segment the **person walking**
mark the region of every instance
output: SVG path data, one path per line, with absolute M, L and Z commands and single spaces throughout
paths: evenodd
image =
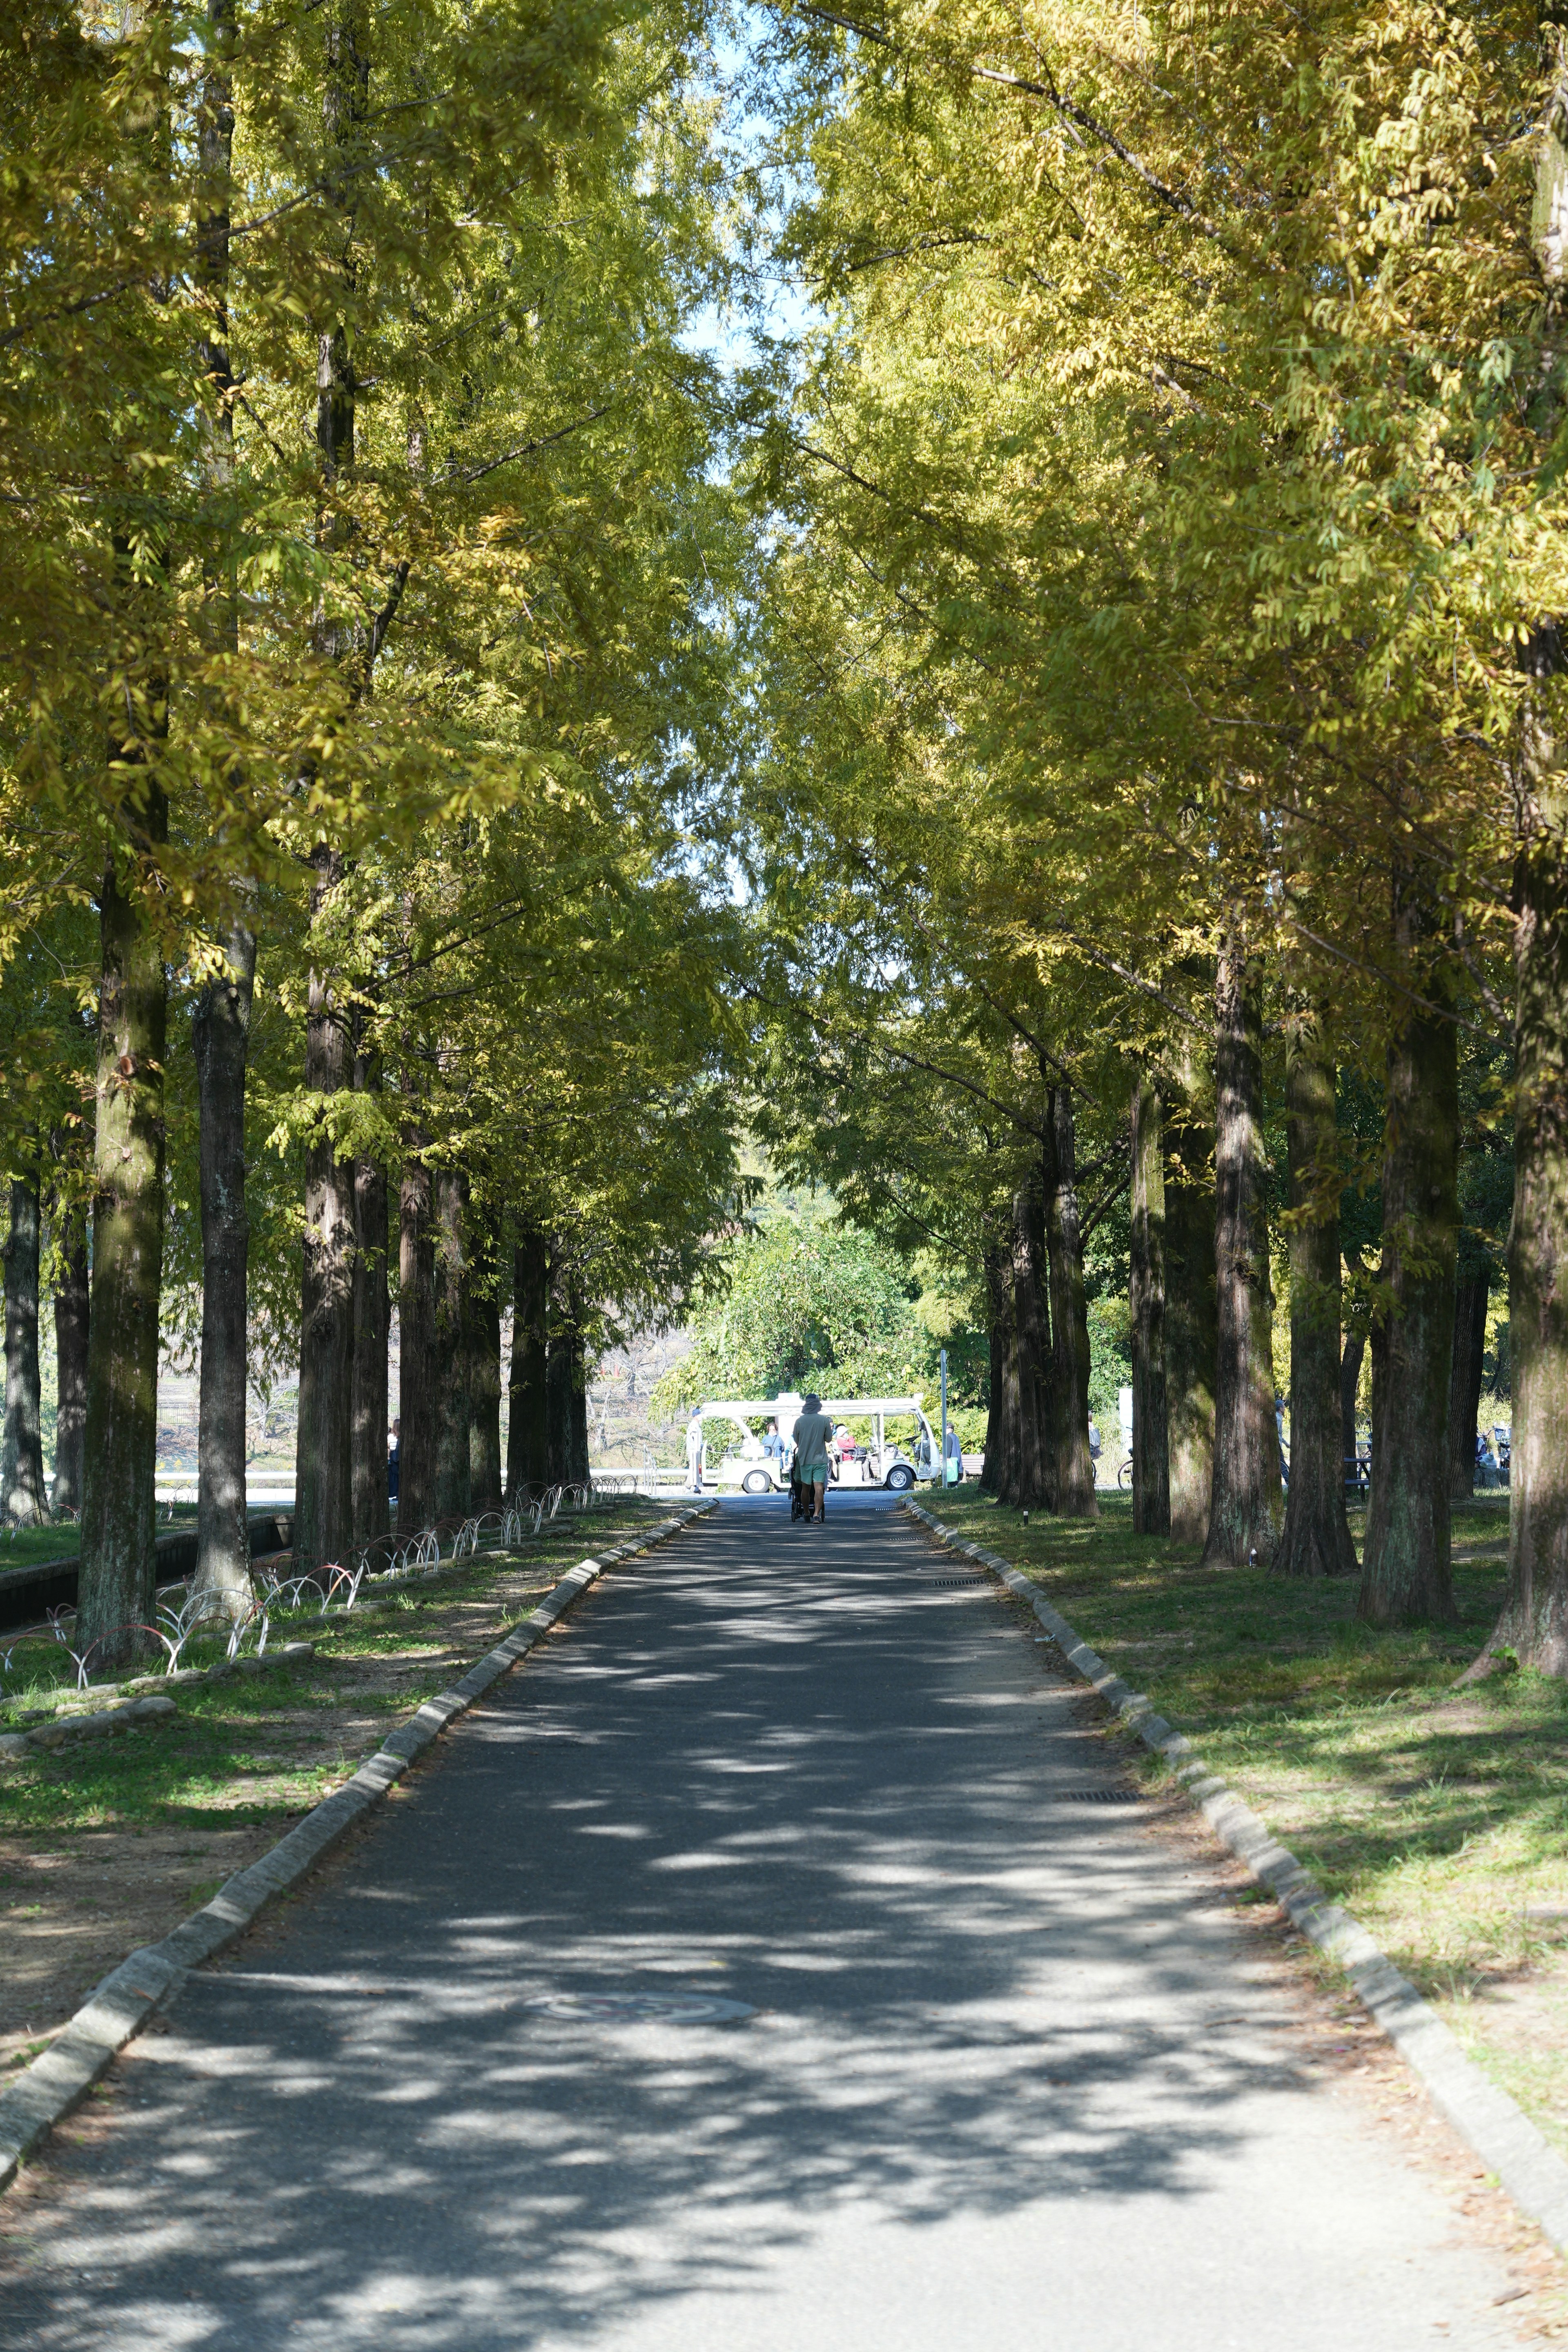
M 700 1495 L 702 1488 L 702 1475 L 704 1444 L 704 1426 L 699 1412 L 694 1411 L 686 1432 L 686 1452 L 689 1473 L 693 1493 Z
M 820 1398 L 815 1394 L 807 1394 L 803 1401 L 803 1411 L 794 1425 L 793 1435 L 797 1473 L 806 1504 L 806 1519 L 825 1520 L 826 1494 L 829 1473 L 829 1445 L 834 1434 L 831 1419 L 822 1412 Z

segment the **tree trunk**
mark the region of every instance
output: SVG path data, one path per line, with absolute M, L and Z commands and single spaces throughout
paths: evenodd
M 1090 1358 L 1076 1180 L 1076 1135 L 1070 1092 L 1056 1087 L 1048 1094 L 1050 1138 L 1045 1155 L 1047 1244 L 1050 1276 L 1050 1314 L 1054 1373 L 1057 1449 L 1055 1507 L 1064 1516 L 1097 1517 L 1098 1504 L 1089 1437 Z
M 537 1495 L 548 1482 L 548 1452 L 546 1424 L 546 1302 L 549 1252 L 542 1234 L 527 1227 L 515 1246 L 513 1341 L 510 1370 L 507 1476 L 507 1494 L 512 1499 Z
M 390 1518 L 388 1484 L 389 1190 L 386 1170 L 378 1160 L 356 1160 L 353 1169 L 355 1217 L 353 1300 L 354 1328 L 351 1410 L 351 1488 L 353 1536 L 356 1548 L 363 1548 L 388 1532 Z M 361 1074 L 374 1086 L 380 1084 L 377 1072 L 363 1066 Z
M 1176 1541 L 1200 1545 L 1206 1539 L 1213 1480 L 1215 1371 L 1217 1343 L 1215 1263 L 1215 1186 L 1209 1164 L 1212 1124 L 1199 1125 L 1192 1089 L 1168 1107 L 1169 1168 L 1165 1199 L 1166 1297 L 1164 1324 L 1171 1532 Z
M 500 1512 L 503 1503 L 500 1440 L 500 1320 L 493 1232 L 488 1216 L 475 1219 L 468 1292 L 466 1354 L 469 1367 L 469 1505 L 474 1513 Z
M 40 1211 L 37 1177 L 10 1181 L 10 1229 L 5 1250 L 5 1398 L 3 1446 L 0 1450 L 0 1481 L 5 1520 L 12 1525 L 35 1526 L 46 1517 L 41 1443 L 41 1402 L 38 1346 Z
M 200 1208 L 203 1255 L 203 1322 L 198 1411 L 197 1560 L 194 1586 L 212 1609 L 240 1617 L 252 1604 L 247 1505 L 248 1223 L 245 1190 L 244 1121 L 257 940 L 247 923 L 237 915 L 228 926 L 224 971 L 205 984 L 192 1021 L 198 1097 Z M 228 305 L 234 118 L 232 72 L 237 13 L 235 0 L 209 0 L 197 133 L 202 205 L 195 271 L 205 300 L 201 364 L 207 392 L 203 436 L 207 489 L 219 514 L 234 495 L 234 425 Z M 208 566 L 202 622 L 205 643 L 224 658 L 238 652 L 238 616 L 233 565 L 221 535 L 219 559 Z M 225 696 L 209 688 L 204 698 L 216 714 L 222 712 Z
M 1474 1495 L 1479 1404 L 1484 1371 L 1485 1332 L 1490 1286 L 1490 1268 L 1484 1260 L 1464 1271 L 1457 1283 L 1455 1332 L 1450 1378 L 1449 1423 L 1450 1498 L 1466 1500 Z
M 435 1521 L 437 1406 L 435 1321 L 435 1244 L 432 1180 L 428 1165 L 416 1155 L 421 1138 L 410 1136 L 400 1187 L 399 1312 L 400 1369 L 399 1390 L 399 1466 L 398 1533 L 404 1539 L 430 1527 Z
M 1165 1355 L 1165 1196 L 1162 1099 L 1151 1077 L 1145 1073 L 1135 1081 L 1131 1092 L 1131 1312 L 1133 1381 L 1132 1522 L 1136 1534 L 1168 1535 L 1171 1518 Z
M 587 1415 L 585 1352 L 584 1345 L 582 1304 L 574 1286 L 569 1295 L 572 1307 L 569 1476 L 574 1483 L 586 1484 L 591 1478 Z
M 80 1208 L 68 1207 L 58 1212 L 56 1239 L 59 1273 L 54 1296 L 57 1366 L 57 1419 L 55 1461 L 51 1504 L 56 1517 L 77 1517 L 80 1512 L 84 1495 L 86 1411 L 89 1330 L 89 1284 L 86 1214 Z
M 572 1475 L 572 1401 L 573 1356 L 568 1280 L 565 1264 L 552 1251 L 549 1268 L 546 1375 L 546 1481 L 549 1486 L 568 1483 Z
M 1508 1251 L 1512 1407 L 1509 1592 L 1493 1643 L 1512 1646 L 1522 1663 L 1555 1675 L 1568 1675 L 1568 793 L 1559 748 L 1539 707 L 1527 718 L 1519 771 L 1525 787 L 1513 890 L 1516 1003 L 1515 1190 Z M 1568 268 L 1568 41 L 1542 7 L 1537 21 L 1552 59 L 1552 85 L 1535 119 L 1540 125 L 1531 239 L 1556 320 L 1561 320 Z M 1521 667 L 1541 687 L 1568 671 L 1568 653 L 1559 623 L 1534 627 L 1523 648 Z M 1551 433 L 1562 429 L 1560 405 L 1545 410 Z
M 1371 1479 L 1358 1615 L 1375 1626 L 1451 1621 L 1455 1612 L 1451 1588 L 1448 1424 L 1458 1225 L 1458 1103 L 1456 1024 L 1440 1013 L 1409 1002 L 1401 1005 L 1389 1047 L 1383 1181 L 1383 1267 L 1373 1334 L 1373 1427 Z M 1426 968 L 1416 951 L 1431 923 L 1405 877 L 1395 874 L 1393 913 L 1395 952 L 1415 994 L 1429 1000 L 1444 977 Z
M 1002 1249 L 987 1238 L 982 1252 L 988 1305 L 989 1370 L 989 1398 L 983 1466 L 980 1482 L 982 1489 L 1000 1496 L 1006 1464 L 1007 1445 L 1005 1396 L 1007 1329 L 1010 1317 L 1006 1278 L 1006 1258 Z
M 207 981 L 192 1020 L 199 1111 L 199 1180 L 203 1259 L 203 1316 L 198 1415 L 197 1562 L 194 1588 L 231 1616 L 242 1615 L 252 1603 L 247 1497 L 247 1289 L 248 1219 L 246 1197 L 245 1121 L 247 1056 L 257 950 L 255 935 L 237 919 L 230 927 L 224 972 Z
M 1222 947 L 1216 975 L 1215 1098 L 1215 1213 L 1216 1335 L 1215 1449 L 1205 1564 L 1242 1566 L 1272 1559 L 1282 1513 L 1274 1383 L 1262 1139 L 1260 1130 L 1261 1021 L 1258 983 L 1240 938 L 1232 934 Z
M 352 1442 L 355 1204 L 353 1161 L 338 1155 L 330 1110 L 331 1098 L 352 1083 L 353 1059 L 348 1013 L 331 976 L 313 965 L 309 980 L 305 1079 L 307 1087 L 321 1098 L 323 1118 L 307 1151 L 294 1548 L 296 1567 L 302 1572 L 346 1561 L 353 1549 Z M 343 875 L 342 862 L 336 853 L 319 845 L 311 857 L 316 876 L 310 904 L 312 927 L 319 925 Z
M 1355 1476 L 1359 1455 L 1358 1400 L 1369 1328 L 1365 1303 L 1359 1291 L 1366 1275 L 1360 1251 L 1351 1254 L 1348 1262 L 1358 1281 L 1350 1306 L 1344 1309 L 1345 1335 L 1340 1370 L 1340 1391 L 1342 1457 L 1346 1481 Z
M 97 1059 L 94 1213 L 84 1482 L 77 1645 L 96 1644 L 95 1667 L 120 1662 L 144 1644 L 134 1628 L 150 1624 L 153 1611 L 157 1374 L 164 1204 L 163 1076 L 166 1049 L 166 982 L 161 947 L 142 904 L 138 880 L 124 891 L 111 863 L 106 869 L 100 897 L 101 971 Z M 165 837 L 166 812 L 160 788 L 149 783 L 142 816 L 142 838 L 154 849 Z
M 1281 1573 L 1304 1576 L 1353 1576 L 1358 1563 L 1344 1511 L 1340 1390 L 1341 1268 L 1338 1203 L 1339 1180 L 1335 1068 L 1316 1012 L 1300 1012 L 1287 1031 L 1286 1099 L 1291 1220 L 1287 1235 L 1291 1279 L 1291 1431 L 1289 1478 L 1283 1530 L 1273 1565 Z
M 437 1430 L 436 1513 L 437 1519 L 467 1518 L 470 1508 L 469 1428 L 470 1369 L 468 1351 L 468 1181 L 462 1170 L 442 1169 L 436 1178 L 437 1228 L 436 1360 L 440 1370 Z
M 1019 1450 L 1012 1500 L 1023 1507 L 1050 1509 L 1055 1506 L 1057 1461 L 1052 1367 L 1047 1305 L 1047 1281 L 1041 1201 L 1037 1177 L 1032 1177 L 1014 1196 L 1011 1271 L 1016 1339 Z
M 1522 1663 L 1555 1675 L 1568 1675 L 1568 859 L 1563 849 L 1568 798 L 1549 746 L 1541 745 L 1535 758 L 1531 829 L 1515 864 L 1516 971 L 1515 1192 L 1509 1241 L 1510 1339 L 1512 1402 L 1509 1592 L 1493 1643 L 1512 1646 Z M 1543 673 L 1563 667 L 1562 646 L 1535 656 Z

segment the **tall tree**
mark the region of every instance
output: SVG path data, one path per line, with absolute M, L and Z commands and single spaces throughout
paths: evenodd
M 547 1481 L 546 1390 L 546 1301 L 549 1251 L 544 1235 L 535 1226 L 524 1225 L 514 1248 L 512 1350 L 509 1388 L 510 1405 L 506 1489 L 509 1497 L 521 1498 L 542 1491 Z
M 1167 1412 L 1165 1317 L 1166 1305 L 1165 1203 L 1163 1105 L 1153 1079 L 1144 1071 L 1133 1082 L 1131 1099 L 1131 1242 L 1130 1299 L 1133 1362 L 1132 1515 L 1136 1533 L 1163 1535 L 1172 1530 Z
M 1238 1566 L 1272 1559 L 1281 1515 L 1280 1475 L 1274 1386 L 1261 1109 L 1261 1013 L 1259 975 L 1239 923 L 1222 941 L 1215 982 L 1215 1244 L 1217 1327 L 1214 1462 L 1205 1562 Z
M 37 1525 L 45 1515 L 38 1335 L 40 1234 L 39 1192 L 36 1170 L 11 1180 L 9 1231 L 5 1247 L 5 1381 L 3 1455 L 0 1459 L 0 1488 L 5 1518 L 10 1525 Z
M 1407 872 L 1395 879 L 1393 902 L 1394 940 L 1404 992 L 1388 1047 L 1386 1128 L 1383 1168 L 1384 1244 L 1379 1300 L 1373 1325 L 1373 1380 L 1372 1471 L 1358 1610 L 1373 1624 L 1448 1621 L 1455 1614 L 1451 1583 L 1448 1420 L 1458 1225 L 1458 1113 L 1457 1027 L 1448 1008 L 1431 992 L 1446 988 L 1442 965 L 1421 952 L 1433 930 L 1433 913 Z
M 1289 1158 L 1291 1379 L 1289 1479 L 1283 1529 L 1273 1564 L 1279 1573 L 1310 1576 L 1354 1575 L 1358 1564 L 1344 1509 L 1340 1391 L 1341 1267 L 1338 1202 L 1340 1179 L 1334 1066 L 1318 1008 L 1300 1006 L 1288 1019 L 1286 1052 L 1286 1108 Z
M 255 933 L 237 918 L 230 929 L 221 965 L 205 982 L 195 1008 L 193 1033 L 200 1108 L 200 1200 L 203 1256 L 202 1325 L 198 1432 L 197 1558 L 195 1588 L 234 1614 L 247 1612 L 251 1597 L 247 1487 L 249 1218 L 246 1196 L 245 1095 L 256 959 Z

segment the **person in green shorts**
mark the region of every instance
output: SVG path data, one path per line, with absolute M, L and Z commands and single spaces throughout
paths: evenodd
M 820 1398 L 809 1393 L 804 1399 L 804 1410 L 794 1425 L 793 1435 L 797 1473 L 809 1507 L 805 1517 L 824 1520 L 826 1492 L 829 1474 L 828 1444 L 832 1435 L 832 1422 L 822 1411 Z

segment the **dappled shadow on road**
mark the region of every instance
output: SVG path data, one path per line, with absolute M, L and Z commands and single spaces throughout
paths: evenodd
M 1238 1990 L 1224 1925 L 1193 1920 L 1193 1890 L 1123 1814 L 1082 1801 L 1114 1770 L 1083 1709 L 995 1590 L 943 1582 L 957 1571 L 902 1522 L 847 1513 L 822 1535 L 731 1514 L 590 1597 L 572 1628 L 462 1727 L 327 1888 L 269 1937 L 189 1984 L 167 2033 L 128 2060 L 114 2129 L 63 2168 L 62 2196 L 0 2298 L 0 2343 L 47 2352 L 116 2341 L 252 2352 L 284 2344 L 504 2347 L 605 2336 L 661 2299 L 750 2291 L 784 2249 L 845 2210 L 917 2231 L 964 2212 L 1004 2218 L 1043 2198 L 1182 2199 L 1200 2189 L 1248 2130 L 1242 2104 L 1276 2074 L 1264 2016 Z M 579 2024 L 528 2006 L 542 1995 L 606 1989 L 702 1990 L 750 2005 L 751 2017 L 720 2025 Z

